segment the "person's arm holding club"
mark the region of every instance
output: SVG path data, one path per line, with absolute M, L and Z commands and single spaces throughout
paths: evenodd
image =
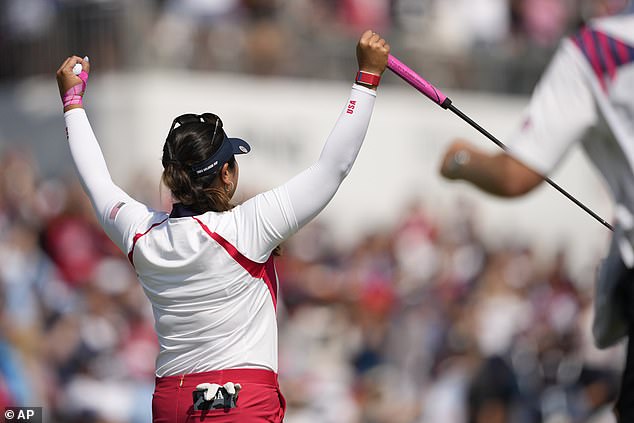
M 454 141 L 447 150 L 442 161 L 440 172 L 444 177 L 454 180 L 461 179 L 470 182 L 482 190 L 495 195 L 505 197 L 514 197 L 526 194 L 537 186 L 551 173 L 573 145 L 581 140 L 596 123 L 597 114 L 591 90 L 571 43 L 563 42 L 535 89 L 525 112 L 522 123 L 503 146 L 504 152 L 489 154 L 460 139 Z
M 595 98 L 576 46 L 567 39 L 561 45 L 532 95 L 521 124 L 510 138 L 507 151 L 491 154 L 484 152 L 462 139 L 455 140 L 446 151 L 441 163 L 440 174 L 448 179 L 468 181 L 483 191 L 502 197 L 517 197 L 528 193 L 540 184 L 556 167 L 572 146 L 585 140 L 594 133 L 600 119 Z M 595 344 L 600 348 L 610 347 L 627 334 L 628 327 L 619 292 L 616 288 L 619 277 L 610 273 L 619 273 L 610 266 L 602 266 L 596 285 L 594 307 L 593 333 Z M 620 254 L 611 254 L 611 265 Z
M 451 145 L 446 152 L 442 161 L 440 172 L 445 178 L 453 180 L 464 180 L 472 183 L 482 190 L 494 195 L 504 197 L 516 197 L 526 194 L 539 185 L 544 180 L 541 175 L 506 153 L 499 153 L 491 154 L 477 148 L 465 140 L 457 139 Z
M 245 225 L 259 235 L 252 237 L 257 244 L 255 248 L 259 253 L 255 260 L 264 260 L 272 250 L 319 214 L 331 200 L 350 171 L 363 144 L 374 106 L 379 79 L 386 67 L 390 46 L 380 35 L 369 30 L 361 36 L 356 48 L 357 61 L 359 66 L 357 75 L 349 96 L 334 126 L 326 140 L 320 155 L 316 162 L 278 187 L 252 198 L 241 205 L 240 212 Z
M 389 44 L 378 34 L 369 30 L 363 33 L 356 48 L 359 71 L 348 102 L 326 141 L 318 161 L 306 171 L 289 181 L 287 187 L 301 226 L 316 216 L 331 199 L 351 169 L 362 146 L 369 123 L 380 78 L 385 70 L 390 49 Z M 305 186 L 311 186 L 312 198 L 305 198 Z

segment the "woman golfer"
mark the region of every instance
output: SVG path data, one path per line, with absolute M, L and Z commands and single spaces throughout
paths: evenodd
M 279 187 L 256 196 L 237 206 L 230 204 L 240 176 L 234 155 L 249 152 L 250 147 L 244 140 L 228 137 L 219 117 L 210 113 L 181 115 L 173 121 L 163 148 L 162 162 L 164 169 L 161 181 L 170 189 L 174 203 L 171 213 L 153 210 L 133 199 L 113 183 L 97 141 L 82 106 L 89 70 L 88 58 L 69 57 L 57 72 L 71 154 L 84 188 L 106 233 L 129 258 L 152 305 L 160 348 L 156 363 L 156 385 L 152 404 L 153 422 L 178 423 L 205 420 L 217 422 L 281 422 L 284 415 L 285 403 L 278 384 L 276 304 L 278 284 L 272 254 L 278 245 L 316 216 L 328 203 L 351 168 L 362 144 L 370 119 L 380 76 L 386 67 L 389 45 L 377 34 L 366 30 L 357 46 L 358 73 L 349 99 L 326 142 L 317 162 Z

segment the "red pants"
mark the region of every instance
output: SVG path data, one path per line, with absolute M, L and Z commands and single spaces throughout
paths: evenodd
M 286 405 L 278 386 L 277 376 L 274 372 L 260 369 L 232 369 L 230 370 L 214 371 L 176 376 L 169 376 L 157 378 L 152 403 L 153 423 L 192 423 L 196 422 L 227 423 L 239 422 L 244 423 L 282 423 Z M 232 409 L 194 410 L 192 393 L 198 384 L 205 383 L 215 383 L 223 386 L 227 381 L 241 384 L 242 388 L 239 393 L 237 407 Z

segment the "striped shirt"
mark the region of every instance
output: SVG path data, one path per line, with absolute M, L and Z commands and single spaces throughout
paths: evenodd
M 634 163 L 634 14 L 595 19 L 573 36 L 563 40 L 533 94 L 522 123 L 508 143 L 510 154 L 545 176 L 550 173 L 575 143 L 581 143 L 589 158 L 605 178 L 616 204 L 616 221 L 615 235 L 622 258 L 629 267 L 634 267 Z

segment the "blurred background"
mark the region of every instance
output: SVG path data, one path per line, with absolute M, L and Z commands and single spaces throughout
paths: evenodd
M 254 153 L 240 158 L 241 178 L 238 201 L 278 185 L 314 162 L 347 97 L 356 70 L 355 45 L 362 31 L 371 27 L 390 41 L 393 53 L 443 90 L 465 112 L 503 140 L 514 132 L 530 93 L 560 40 L 589 18 L 631 6 L 615 0 L 1 0 L 0 17 L 0 405 L 42 406 L 49 422 L 149 423 L 157 347 L 151 310 L 126 259 L 102 233 L 75 176 L 65 140 L 62 110 L 53 73 L 68 54 L 89 55 L 93 66 L 85 104 L 115 181 L 135 197 L 157 208 L 169 209 L 169 195 L 159 187 L 161 148 L 173 117 L 182 113 L 211 111 L 220 115 L 229 134 L 249 139 Z M 594 273 L 607 249 L 608 231 L 547 186 L 520 200 L 500 201 L 461 183 L 450 183 L 436 176 L 443 150 L 454 137 L 465 137 L 486 148 L 490 145 L 460 120 L 432 104 L 393 75 L 385 73 L 367 139 L 353 171 L 325 212 L 285 244 L 278 266 L 282 294 L 279 305 L 281 386 L 288 402 L 287 423 L 395 423 L 610 422 L 623 359 L 623 346 L 599 352 L 591 343 L 590 328 Z M 577 147 L 552 177 L 609 221 L 613 211 L 603 182 Z

